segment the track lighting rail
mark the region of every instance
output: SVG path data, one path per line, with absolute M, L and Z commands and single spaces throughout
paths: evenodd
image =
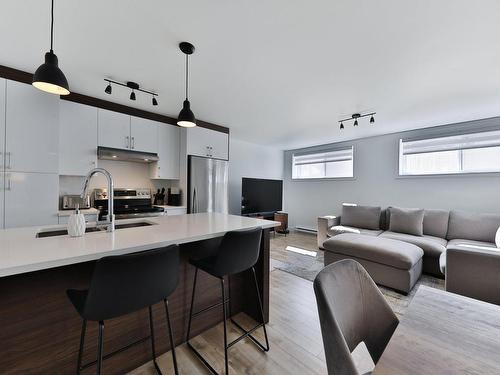
M 154 92 L 140 88 L 139 84 L 129 81 L 125 83 L 120 82 L 109 79 L 104 79 L 104 81 L 109 82 L 107 83 L 112 84 L 124 87 L 145 93 L 155 96 L 158 96 L 158 94 Z

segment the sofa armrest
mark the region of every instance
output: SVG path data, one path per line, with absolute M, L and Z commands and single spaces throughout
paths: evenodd
M 327 232 L 329 228 L 335 225 L 340 225 L 340 216 L 320 216 L 322 217 L 318 217 L 317 238 L 318 247 L 323 250 L 323 242 L 327 240 L 329 236 L 328 237 L 328 232 Z
M 446 253 L 446 290 L 450 292 L 455 293 L 487 302 L 500 305 L 500 251 L 493 250 L 463 249 L 449 248 Z

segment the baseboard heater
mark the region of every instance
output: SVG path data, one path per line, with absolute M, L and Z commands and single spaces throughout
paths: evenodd
M 312 233 L 317 233 L 317 230 L 315 229 L 301 226 L 297 226 L 296 225 L 295 230 L 303 232 Z

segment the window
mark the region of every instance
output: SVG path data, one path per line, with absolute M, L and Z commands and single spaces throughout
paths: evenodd
M 495 172 L 500 172 L 500 131 L 488 131 L 484 132 L 415 140 L 400 140 L 399 175 L 405 175 L 461 174 L 466 173 Z
M 341 149 L 324 151 L 312 153 L 301 153 L 293 154 L 292 179 L 310 179 L 333 178 L 346 178 L 353 177 L 353 147 Z

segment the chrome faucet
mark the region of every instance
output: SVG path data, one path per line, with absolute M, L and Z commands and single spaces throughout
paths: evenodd
M 106 178 L 108 183 L 107 193 L 108 203 L 108 217 L 107 221 L 101 222 L 97 222 L 98 225 L 107 225 L 107 231 L 112 233 L 115 229 L 115 222 L 114 207 L 113 203 L 114 199 L 114 185 L 112 177 L 110 173 L 106 170 L 102 168 L 93 168 L 87 175 L 83 186 L 83 190 L 81 196 L 85 200 L 88 196 L 88 189 L 89 183 L 91 179 L 95 174 L 99 173 L 103 174 Z

